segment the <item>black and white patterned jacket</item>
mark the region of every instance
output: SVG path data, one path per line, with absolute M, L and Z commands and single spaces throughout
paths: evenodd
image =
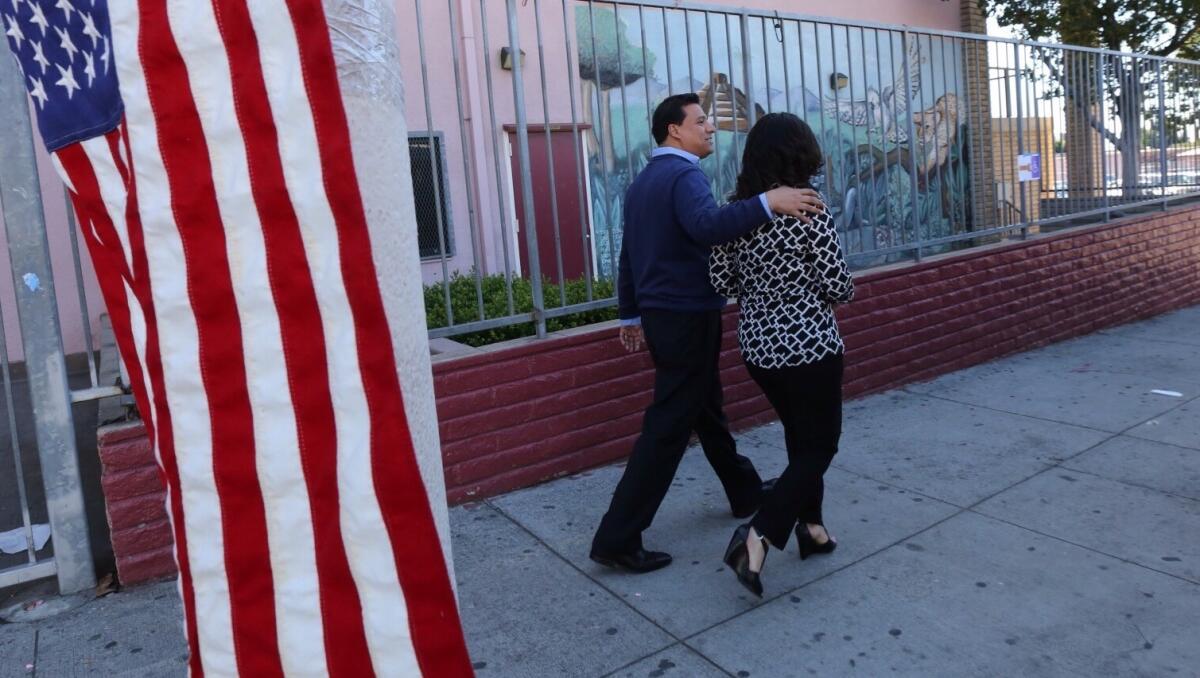
M 718 292 L 728 297 L 737 297 L 740 306 L 739 341 L 744 360 L 756 366 L 769 369 L 812 363 L 844 350 L 833 312 L 833 304 L 849 302 L 854 294 L 853 280 L 843 255 L 831 216 L 827 209 L 806 224 L 790 216 L 777 217 L 736 240 L 714 248 L 710 261 L 710 278 Z

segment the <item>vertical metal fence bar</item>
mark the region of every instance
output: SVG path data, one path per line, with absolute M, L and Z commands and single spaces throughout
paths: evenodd
M 1003 119 L 1008 123 L 1000 148 L 1000 160 L 1003 171 L 1001 175 L 1006 185 L 1005 201 L 1006 205 L 1006 212 L 1001 215 L 1003 226 L 1012 226 L 1011 213 L 1015 196 L 1016 187 L 1010 179 L 1015 171 L 1015 163 L 1013 137 L 1014 131 L 1011 127 L 1013 107 L 1007 51 L 1003 48 L 1006 43 L 994 43 L 998 65 L 997 71 L 1000 75 L 1000 83 L 999 88 L 1003 99 L 1002 114 Z
M 550 123 L 548 85 L 545 64 L 545 52 L 543 43 L 540 0 L 534 0 L 534 6 L 536 41 L 542 97 L 543 127 L 548 172 L 554 244 L 560 301 L 560 307 L 567 306 L 566 288 L 567 288 L 563 262 L 555 165 L 552 135 L 553 131 Z
M 644 7 L 638 4 L 638 14 L 641 37 L 643 75 L 642 80 L 644 85 L 648 136 L 650 136 L 650 148 L 653 149 L 652 128 L 652 113 L 653 109 L 649 84 L 650 74 L 647 58 L 647 43 L 645 25 Z
M 489 15 L 485 4 L 486 0 L 479 0 L 479 13 L 483 46 L 484 69 L 489 108 L 490 134 L 493 156 L 496 185 L 497 210 L 499 214 L 502 229 L 501 242 L 504 261 L 506 298 L 508 315 L 515 315 L 513 291 L 512 255 L 509 245 L 509 236 L 516 230 L 509 222 L 509 214 L 506 208 L 505 199 L 506 194 L 501 163 L 506 160 L 500 151 L 499 140 L 500 127 L 498 123 L 495 108 L 496 99 L 494 94 L 491 52 L 489 41 L 488 19 Z
M 81 326 L 84 336 L 85 350 L 89 371 L 90 384 L 93 389 L 98 386 L 98 373 L 95 359 L 93 339 L 90 322 L 90 314 L 86 296 L 85 284 L 78 242 L 77 227 L 74 210 L 65 187 L 63 194 L 72 254 L 73 268 L 81 318 Z
M 1021 43 L 1013 43 L 1013 51 L 1016 119 L 1016 131 L 1017 157 L 1025 153 L 1023 129 L 1024 125 L 1024 113 L 1023 98 L 1024 92 L 1022 74 Z M 1029 231 L 1029 210 L 1027 202 L 1027 187 L 1018 174 L 1016 178 L 1020 198 L 1021 234 L 1022 239 L 1027 239 Z
M 972 147 L 972 133 L 978 123 L 981 132 L 975 134 L 976 138 L 982 135 L 983 122 L 977 122 L 973 113 L 974 101 L 969 84 L 963 89 L 960 81 L 956 81 L 964 102 L 962 108 L 966 113 L 966 133 L 959 145 L 959 158 L 968 158 L 962 178 L 963 196 L 962 204 L 964 231 L 978 230 L 981 214 L 975 194 L 983 192 L 981 188 L 975 185 L 976 180 L 984 180 L 984 173 L 974 171 L 972 166 L 977 154 L 983 152 Z M 974 45 L 978 42 L 973 39 L 964 39 L 959 42 L 960 48 L 960 58 L 956 60 L 956 71 L 962 71 L 962 81 L 969 82 L 975 72 L 971 64 L 971 56 L 979 51 Z
M 804 23 L 797 21 L 797 51 L 799 63 L 801 87 L 801 109 L 803 113 L 807 114 L 807 72 L 804 47 L 803 29 Z M 824 148 L 825 119 L 823 101 L 823 97 L 818 84 L 817 89 L 818 105 L 820 106 L 818 118 L 821 129 L 820 141 L 822 145 L 822 154 L 827 157 L 830 149 Z M 823 156 L 823 171 L 829 173 L 828 164 Z M 817 80 L 819 84 L 819 66 Z M 814 46 L 817 43 L 814 38 Z
M 1103 195 L 1104 213 L 1104 219 L 1107 223 L 1111 218 L 1111 213 L 1107 181 L 1108 169 L 1108 163 L 1106 109 L 1104 86 L 1104 55 L 1099 54 L 1095 60 L 1096 64 L 1095 73 L 1099 110 L 1101 161 L 1101 171 L 1100 182 Z
M 467 193 L 468 225 L 470 230 L 478 319 L 485 319 L 485 311 L 482 282 L 483 272 L 480 259 L 481 245 L 481 236 L 476 209 L 476 205 L 480 202 L 478 186 L 474 180 L 476 173 L 468 135 L 462 94 L 463 90 L 459 52 L 462 46 L 459 37 L 457 6 L 459 0 L 447 0 L 451 39 L 450 47 L 454 75 L 457 110 L 457 122 L 459 129 L 464 172 L 468 178 L 466 189 Z
M 877 211 L 878 203 L 874 172 L 874 160 L 871 159 L 870 190 L 865 190 L 861 181 L 862 171 L 857 163 L 854 169 L 856 178 L 855 185 L 860 197 L 857 202 L 859 225 L 867 223 Z M 860 71 L 865 89 L 869 80 L 867 69 L 867 38 L 865 29 L 860 29 L 860 52 L 861 60 Z M 868 147 L 876 148 L 872 141 L 872 128 L 875 127 L 872 112 L 868 110 L 866 129 L 866 142 Z M 886 147 L 886 142 L 881 138 L 877 147 L 882 148 Z M 864 208 L 864 197 L 870 200 Z M 860 249 L 862 249 L 861 230 L 860 226 Z M 877 81 L 878 86 L 882 88 L 882 83 Z M 877 34 L 877 29 L 872 29 L 873 33 Z M 864 88 L 864 100 L 867 92 Z M 855 153 L 856 159 L 858 155 L 857 149 Z M 883 130 L 878 130 L 881 136 Z
M 834 184 L 836 156 L 840 149 L 830 148 L 827 137 L 827 129 L 825 105 L 827 99 L 822 88 L 822 65 L 820 31 L 820 25 L 813 21 L 813 39 L 815 58 L 815 87 L 817 95 L 821 102 L 820 123 L 821 130 L 819 139 L 823 150 L 824 158 L 824 187 L 827 199 L 832 200 L 834 192 Z M 804 53 L 804 43 L 801 35 L 800 51 L 802 60 Z M 836 91 L 832 105 L 837 106 Z
M 787 47 L 788 43 L 786 39 L 786 28 L 788 24 L 780 19 L 776 18 L 776 22 L 773 26 L 779 43 L 782 56 L 782 61 L 784 85 L 785 110 L 792 113 L 791 102 L 790 67 Z M 801 95 L 801 109 L 800 116 L 805 117 L 807 112 L 805 109 L 803 92 Z
M 1042 104 L 1042 100 L 1038 93 L 1038 87 L 1042 79 L 1037 74 L 1037 62 L 1031 50 L 1028 54 L 1029 71 L 1025 79 L 1028 95 L 1027 104 L 1033 106 L 1032 118 L 1035 138 L 1033 145 L 1034 152 L 1038 154 L 1041 169 L 1037 183 L 1037 190 L 1030 198 L 1030 218 L 1032 222 L 1034 211 L 1041 219 L 1041 198 L 1045 193 L 1044 179 L 1046 175 L 1044 142 Z
M 697 80 L 694 76 L 693 49 L 690 26 L 690 14 L 687 10 L 683 10 L 683 20 L 685 31 L 685 37 L 687 52 L 688 91 L 691 92 Z
M 1167 154 L 1168 140 L 1168 132 L 1166 124 L 1166 115 L 1165 82 L 1163 78 L 1162 60 L 1155 60 L 1156 82 L 1158 110 L 1159 141 L 1159 193 L 1162 200 L 1162 209 L 1166 210 L 1168 205 L 1167 198 L 1168 158 Z
M 929 145 L 924 136 L 925 115 L 923 97 L 910 101 L 909 112 L 915 130 L 916 116 L 919 112 L 922 116 L 922 126 L 910 143 L 919 164 L 917 172 L 918 188 L 923 184 L 927 192 L 930 186 L 930 168 L 928 163 Z M 910 68 L 915 68 L 920 81 L 924 83 L 923 54 L 932 54 L 932 37 L 920 34 L 911 34 L 917 45 L 917 59 L 915 64 L 910 64 Z M 915 236 L 918 243 L 933 237 L 930 229 L 930 225 L 918 216 L 917 222 L 926 226 L 924 236 L 917 232 Z M 913 197 L 913 206 L 914 212 L 919 212 L 918 208 L 922 206 L 920 193 L 914 190 Z M 929 49 L 922 48 L 922 38 L 928 38 Z M 923 95 L 926 88 L 922 87 L 918 95 Z M 932 67 L 930 81 L 932 85 Z
M 916 244 L 914 252 L 914 257 L 917 262 L 922 261 L 922 254 L 920 228 L 920 218 L 918 206 L 918 174 L 916 165 L 917 141 L 914 122 L 913 109 L 919 103 L 913 98 L 909 84 L 912 80 L 912 69 L 915 65 L 910 62 L 908 45 L 913 36 L 906 28 L 902 35 L 902 56 L 904 76 L 904 85 L 908 102 L 908 109 L 905 116 L 908 129 L 909 157 L 910 161 L 911 217 L 913 232 L 913 239 Z M 915 66 L 919 68 L 919 63 Z
M 834 124 L 836 140 L 834 171 L 831 176 L 830 190 L 844 196 L 846 188 L 844 180 L 839 192 L 837 183 L 837 179 L 843 176 L 846 159 L 842 146 L 844 138 L 842 117 L 839 113 L 835 115 Z M 828 24 L 829 30 L 829 42 L 831 54 L 831 78 L 835 77 L 838 72 L 838 45 L 836 39 L 836 27 L 832 24 Z M 835 106 L 840 106 L 840 96 L 841 88 L 833 86 L 833 81 L 830 82 L 833 91 Z M 848 31 L 846 37 L 848 42 Z
M 421 7 L 421 0 L 414 0 L 416 15 L 416 29 L 420 59 L 420 65 L 429 156 L 434 196 L 440 262 L 443 280 L 443 293 L 448 327 L 454 325 L 454 315 L 450 290 L 451 282 L 447 259 L 448 252 L 445 229 L 445 216 L 442 209 L 441 185 L 443 173 L 437 171 L 443 155 L 443 150 L 440 145 L 435 153 L 435 137 L 431 109 L 426 52 L 423 25 L 423 15 Z
M 662 20 L 664 52 L 667 76 L 667 96 L 675 94 L 674 89 L 674 79 L 668 25 L 669 19 L 666 7 L 660 8 Z
M 941 63 L 941 85 L 942 99 L 944 111 L 936 117 L 937 125 L 934 136 L 934 141 L 938 149 L 938 159 L 937 174 L 939 186 L 939 196 L 944 197 L 949 191 L 947 175 L 950 169 L 949 164 L 949 142 L 951 135 L 950 122 L 952 110 L 950 110 L 951 100 L 946 96 L 950 94 L 946 63 L 946 37 L 938 36 L 938 53 Z M 950 223 L 949 233 L 953 233 L 955 229 L 954 218 L 951 205 L 951 213 L 947 214 L 944 208 L 946 203 L 942 199 L 939 203 L 939 214 Z M 936 64 L 933 58 L 933 44 L 931 36 L 930 42 L 931 56 L 931 70 L 935 85 L 938 79 Z M 942 159 L 940 154 L 943 134 L 946 141 L 946 158 Z
M 620 37 L 621 33 L 620 28 L 621 21 L 619 12 L 620 5 L 613 4 L 614 35 L 618 36 L 615 41 L 619 75 L 622 123 L 622 128 L 627 172 L 625 185 L 621 187 L 622 191 L 628 188 L 634 177 L 632 148 L 630 143 L 629 126 L 629 116 L 627 104 L 626 89 L 627 85 Z
M 31 565 L 37 562 L 30 514 L 18 433 L 18 424 L 15 413 L 13 384 L 10 371 L 10 360 L 5 329 L 3 310 L 0 306 L 0 356 L 2 369 L 5 401 L 15 479 L 18 493 L 18 501 L 21 511 L 22 525 L 26 543 L 27 560 Z
M 94 587 L 95 578 L 75 443 L 75 432 L 45 223 L 27 99 L 23 79 L 13 59 L 0 59 L 0 119 L 12 121 L 0 141 L 0 193 L 31 397 L 34 404 L 35 430 L 54 545 L 59 592 L 71 593 Z
M 954 89 L 959 101 L 954 130 L 954 151 L 959 163 L 954 179 L 954 193 L 957 197 L 952 204 L 960 227 L 955 233 L 966 232 L 970 229 L 966 207 L 966 196 L 972 193 L 964 179 L 970 176 L 970 165 L 964 161 L 963 147 L 966 142 L 962 130 L 965 124 L 970 131 L 970 119 L 962 120 L 957 114 L 968 110 L 964 91 L 961 86 L 960 70 L 965 66 L 961 57 L 966 55 L 965 42 L 956 38 L 951 38 L 952 57 L 950 63 L 954 78 Z
M 737 81 L 734 75 L 737 70 L 734 63 L 733 45 L 730 29 L 730 14 L 722 14 L 725 36 L 725 42 L 731 94 L 733 101 L 733 121 L 734 163 L 736 167 L 739 163 L 742 155 L 741 144 L 741 125 L 737 113 Z M 754 101 L 750 85 L 750 47 L 747 40 L 743 40 L 742 46 L 743 60 L 742 68 L 745 86 L 746 104 L 745 116 L 746 120 L 746 131 L 748 131 L 753 119 Z M 747 37 L 744 13 L 739 17 L 742 21 L 739 29 L 741 38 Z M 730 193 L 734 190 L 734 186 L 727 186 L 725 193 Z
M 508 27 L 509 46 L 513 56 L 512 83 L 517 129 L 517 149 L 525 222 L 525 231 L 528 253 L 532 301 L 532 314 L 537 338 L 546 338 L 546 323 L 535 212 L 533 197 L 531 169 L 523 78 L 522 74 L 523 64 L 519 58 L 520 52 L 516 0 L 506 0 L 506 15 Z
M 922 114 L 922 124 L 913 143 L 913 148 L 917 150 L 920 166 L 918 173 L 918 181 L 924 176 L 926 193 L 932 185 L 929 174 L 936 171 L 936 167 L 930 167 L 929 157 L 931 152 L 937 153 L 937 127 L 934 128 L 934 137 L 925 139 L 925 129 L 926 121 L 924 96 L 925 90 L 924 86 L 919 91 L 920 101 L 908 102 L 908 113 L 913 114 L 913 124 L 916 125 L 916 113 Z M 928 54 L 930 63 L 929 74 L 929 83 L 934 86 L 936 82 L 932 60 L 934 53 L 934 36 L 915 34 L 917 39 L 917 63 L 912 66 L 917 68 L 920 82 L 925 83 L 925 71 L 922 66 L 926 60 L 921 54 Z M 925 239 L 918 238 L 918 242 L 934 238 L 929 221 L 921 220 L 925 225 Z M 922 37 L 924 37 L 927 49 L 922 47 Z M 936 148 L 929 148 L 932 143 Z M 938 157 L 934 155 L 934 162 Z
M 588 245 L 592 240 L 589 227 L 588 210 L 585 203 L 587 194 L 584 184 L 587 180 L 586 161 L 581 152 L 581 140 L 575 99 L 576 95 L 575 72 L 572 61 L 574 52 L 571 40 L 572 31 L 568 28 L 567 15 L 567 0 L 561 0 L 565 51 L 565 62 L 571 118 L 573 152 L 577 179 L 576 183 L 583 259 L 586 299 L 589 303 L 594 300 L 593 278 L 595 274 L 595 264 L 592 248 Z
M 878 247 L 878 229 L 888 228 L 890 240 L 894 240 L 894 232 L 891 217 L 895 203 L 890 177 L 892 172 L 888 158 L 889 152 L 885 150 L 883 165 L 883 199 L 884 205 L 882 222 L 874 224 L 871 235 L 872 241 L 868 244 L 864 243 L 864 249 Z M 876 76 L 882 92 L 886 72 L 894 76 L 896 71 L 891 46 L 891 31 L 887 32 L 889 48 L 887 53 L 888 71 L 883 69 L 884 51 L 881 44 L 881 31 L 875 30 Z M 880 112 L 880 147 L 886 150 L 889 143 L 895 144 L 895 111 L 891 110 L 891 119 L 887 119 L 888 113 L 886 108 Z M 892 130 L 893 139 L 888 139 L 888 130 Z M 876 183 L 873 176 L 872 183 Z
M 606 113 L 599 109 L 606 103 L 600 95 L 600 87 L 601 79 L 597 54 L 594 2 L 588 0 L 590 43 L 596 93 L 594 104 L 595 108 L 597 146 L 604 189 L 604 201 L 606 208 L 611 201 L 613 188 L 608 169 L 608 162 L 604 139 L 604 121 L 607 117 L 609 122 L 608 126 L 610 137 L 612 128 L 611 110 Z M 614 224 L 608 223 L 605 231 L 609 246 L 608 250 L 610 278 L 615 281 L 617 274 L 617 252 L 613 231 Z
M 715 192 L 720 198 L 721 188 L 721 178 L 720 174 L 721 162 L 721 152 L 720 117 L 717 102 L 717 92 L 713 56 L 713 48 L 710 12 L 704 11 L 702 15 L 704 19 L 706 41 L 709 89 L 709 94 L 715 126 L 718 129 L 714 133 L 714 154 L 716 171 L 712 172 L 711 182 Z M 736 105 L 733 114 L 736 120 Z
M 767 113 L 775 112 L 773 110 L 771 91 L 771 53 L 770 43 L 767 38 L 767 22 L 765 18 L 759 19 L 763 49 L 764 79 L 765 77 L 764 89 L 766 96 L 766 104 L 765 109 Z M 744 13 L 743 18 L 743 26 L 748 19 Z M 749 41 L 743 39 L 744 44 Z M 746 82 L 753 82 L 750 78 Z
M 1086 146 L 1081 150 L 1076 148 L 1078 137 L 1081 106 L 1087 106 L 1081 98 L 1084 90 L 1080 90 L 1078 70 L 1080 54 L 1072 50 L 1063 50 L 1063 70 L 1062 83 L 1064 94 L 1064 163 L 1067 175 L 1066 213 L 1078 212 L 1078 205 L 1084 196 L 1080 195 L 1080 177 L 1071 177 L 1072 155 L 1075 151 L 1084 153 L 1083 159 L 1076 158 L 1074 162 L 1076 170 L 1090 159 L 1090 152 Z

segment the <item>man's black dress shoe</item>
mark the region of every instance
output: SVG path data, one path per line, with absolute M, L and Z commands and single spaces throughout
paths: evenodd
M 778 478 L 773 478 L 762 482 L 760 495 L 758 501 L 751 505 L 731 509 L 732 516 L 738 519 L 743 519 L 748 518 L 757 513 L 766 494 L 772 490 Z
M 590 554 L 591 560 L 608 567 L 622 569 L 632 573 L 646 573 L 660 569 L 672 563 L 672 557 L 666 552 L 647 551 L 643 547 L 632 552 L 621 554 L 608 554 L 593 550 Z

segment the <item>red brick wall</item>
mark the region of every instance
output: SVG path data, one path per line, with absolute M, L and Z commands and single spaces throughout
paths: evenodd
M 991 246 L 856 276 L 857 299 L 837 312 L 847 347 L 846 396 L 855 397 L 926 379 L 992 359 L 1200 302 L 1200 207 L 1190 207 L 1017 242 Z M 619 346 L 612 327 L 439 362 L 433 367 L 448 494 L 451 504 L 489 496 L 623 458 L 630 451 L 652 383 L 652 369 L 646 352 L 627 356 Z M 726 342 L 721 361 L 727 412 L 735 428 L 745 428 L 775 418 L 743 367 L 736 349 L 736 317 L 732 311 L 726 315 Z
M 142 422 L 103 426 L 98 432 L 98 448 L 102 466 L 101 482 L 106 500 L 106 509 L 118 574 L 121 584 L 128 585 L 172 577 L 176 574 L 172 534 L 165 509 L 165 490 L 153 453 Z
M 855 397 L 929 378 L 1012 353 L 1200 303 L 1200 206 L 1007 244 L 986 247 L 856 276 L 857 300 L 838 311 L 847 346 L 846 396 Z M 647 353 L 624 354 L 612 325 L 599 330 L 575 330 L 554 338 L 434 363 L 434 376 L 448 494 L 452 504 L 489 496 L 623 458 L 630 451 L 653 380 Z M 120 579 L 126 584 L 173 576 L 175 569 L 161 483 L 145 433 L 140 423 L 103 428 L 99 435 L 104 489 Z M 742 366 L 736 347 L 734 309 L 726 315 L 726 342 L 721 361 L 727 412 L 736 429 L 773 420 L 775 416 Z

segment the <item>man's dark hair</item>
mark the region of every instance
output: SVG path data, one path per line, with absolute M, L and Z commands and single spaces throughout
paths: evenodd
M 655 109 L 652 120 L 652 134 L 657 144 L 661 145 L 667 138 L 669 125 L 677 125 L 682 124 L 686 117 L 684 107 L 693 104 L 699 105 L 700 101 L 698 95 L 694 93 L 687 93 L 668 96 Z
M 731 196 L 732 200 L 744 200 L 779 186 L 801 188 L 810 187 L 810 178 L 819 172 L 823 164 L 822 152 L 814 133 L 806 122 L 792 113 L 771 113 L 760 118 L 750 131 L 745 142 L 741 172 L 737 179 L 736 188 Z

